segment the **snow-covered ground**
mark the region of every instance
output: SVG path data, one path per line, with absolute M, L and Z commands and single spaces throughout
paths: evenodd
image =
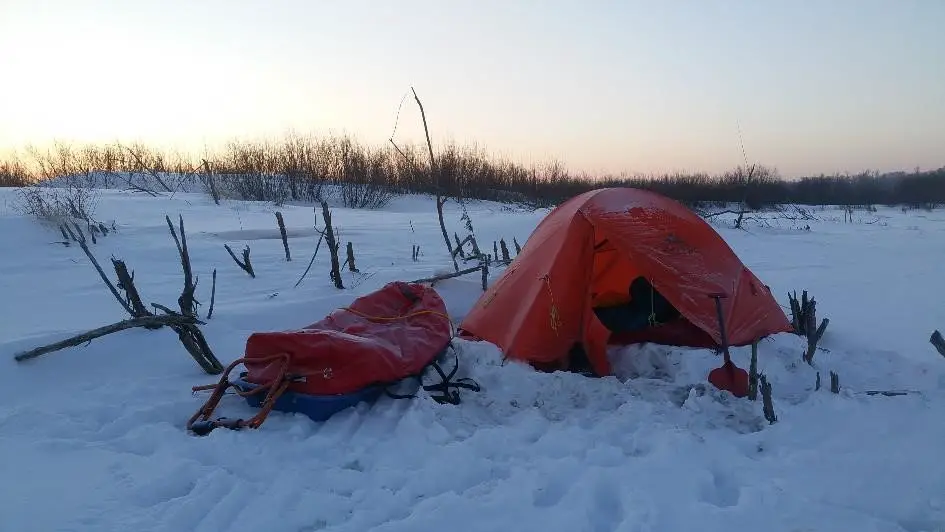
M 457 342 L 464 370 L 484 387 L 480 393 L 464 392 L 461 406 L 439 405 L 427 396 L 358 406 L 321 423 L 274 412 L 259 431 L 216 431 L 203 439 L 186 433 L 184 423 L 206 398 L 192 396 L 191 386 L 216 380 L 201 372 L 170 331 L 130 330 L 20 364 L 12 354 L 126 317 L 78 246 L 62 247 L 58 230 L 17 213 L 15 190 L 0 190 L 0 389 L 0 531 L 406 531 L 691 531 L 945 531 L 945 362 L 927 341 L 933 329 L 945 329 L 945 213 L 887 209 L 854 215 L 854 223 L 844 223 L 842 210 L 819 210 L 815 221 L 779 221 L 738 231 L 719 225 L 719 231 L 787 306 L 787 291 L 807 289 L 818 299 L 819 314 L 831 320 L 813 368 L 800 361 L 804 341 L 788 333 L 761 342 L 759 366 L 771 381 L 778 424 L 767 424 L 759 402 L 734 399 L 707 386 L 706 374 L 721 361 L 710 351 L 646 346 L 613 351 L 617 378 L 589 379 L 573 374 L 541 374 L 517 364 L 502 365 L 499 352 L 487 344 Z M 109 189 L 100 192 L 94 217 L 118 229 L 91 248 L 110 273 L 109 255 L 125 259 L 145 301 L 175 306 L 182 284 L 178 257 L 163 216 L 183 216 L 204 314 L 207 310 L 212 268 L 218 269 L 215 311 L 203 331 L 224 364 L 240 356 L 249 332 L 301 327 L 394 279 L 411 280 L 450 269 L 430 198 L 398 198 L 381 211 L 333 209 L 342 242 L 353 241 L 361 274 L 345 273 L 346 291 L 331 287 L 324 246 L 307 279 L 294 289 L 316 243 L 312 206 L 281 206 L 289 230 L 292 262 L 286 262 L 271 204 L 225 201 L 219 206 L 194 191 L 160 197 Z M 482 203 L 468 206 L 480 242 L 515 238 L 522 244 L 544 214 Z M 457 324 L 481 292 L 476 275 L 436 285 Z M 239 270 L 222 247 L 226 242 L 237 252 L 250 244 L 256 279 Z M 843 393 L 814 390 L 816 371 L 839 373 Z M 220 413 L 246 417 L 254 412 L 235 398 L 225 398 Z M 456 204 L 446 207 L 450 229 L 464 234 Z M 867 390 L 911 390 L 897 397 L 866 395 Z M 736 363 L 748 367 L 748 349 L 735 349 Z M 422 248 L 418 262 L 410 257 L 414 243 Z

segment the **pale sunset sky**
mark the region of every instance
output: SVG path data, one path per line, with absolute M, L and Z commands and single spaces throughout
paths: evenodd
M 557 159 L 573 170 L 604 172 L 722 171 L 743 163 L 739 132 L 750 160 L 775 167 L 786 177 L 816 173 L 933 168 L 945 165 L 945 0 L 667 0 L 661 1 L 449 0 L 0 0 L 0 151 L 58 139 L 77 142 L 140 141 L 159 146 L 198 151 L 230 139 L 277 138 L 290 130 L 302 133 L 347 133 L 368 144 L 383 145 L 390 136 L 401 99 L 413 84 L 425 104 L 434 144 L 450 140 L 528 163 Z M 400 142 L 419 142 L 423 134 L 416 105 L 406 100 L 396 138 Z

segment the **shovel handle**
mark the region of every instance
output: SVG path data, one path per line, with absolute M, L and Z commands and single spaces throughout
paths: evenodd
M 731 365 L 731 360 L 729 350 L 729 345 L 726 330 L 723 311 L 721 302 L 721 298 L 728 297 L 723 293 L 714 293 L 709 296 L 714 299 L 715 303 L 721 338 L 724 356 L 726 365 Z

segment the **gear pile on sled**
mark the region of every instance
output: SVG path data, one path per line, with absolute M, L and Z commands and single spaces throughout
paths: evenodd
M 454 379 L 459 364 L 446 374 L 437 360 L 451 347 L 453 329 L 443 301 L 433 288 L 418 284 L 393 282 L 352 302 L 350 306 L 336 310 L 320 321 L 297 330 L 252 333 L 247 340 L 244 356 L 229 364 L 217 384 L 195 387 L 193 391 L 212 390 L 211 396 L 187 423 L 187 428 L 196 434 L 203 435 L 218 427 L 234 429 L 259 427 L 272 410 L 301 413 L 317 421 L 324 421 L 337 412 L 363 401 L 370 402 L 387 392 L 388 387 L 410 378 L 419 378 L 432 366 L 443 380 L 439 383 L 423 386 L 439 402 L 455 404 L 459 402 L 458 388 L 478 391 L 478 384 L 468 379 Z M 250 419 L 210 418 L 222 398 L 230 389 L 260 411 Z M 241 363 L 247 370 L 231 380 L 230 374 Z

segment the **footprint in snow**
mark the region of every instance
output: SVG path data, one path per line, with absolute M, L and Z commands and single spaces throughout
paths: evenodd
M 595 532 L 614 532 L 625 518 L 624 504 L 620 497 L 620 492 L 619 488 L 613 480 L 608 478 L 601 478 L 596 481 L 593 491 L 593 502 L 590 513 L 592 528 Z
M 737 505 L 741 494 L 741 487 L 732 474 L 718 469 L 709 470 L 713 481 L 702 488 L 700 497 L 703 502 L 722 508 L 732 507 Z

